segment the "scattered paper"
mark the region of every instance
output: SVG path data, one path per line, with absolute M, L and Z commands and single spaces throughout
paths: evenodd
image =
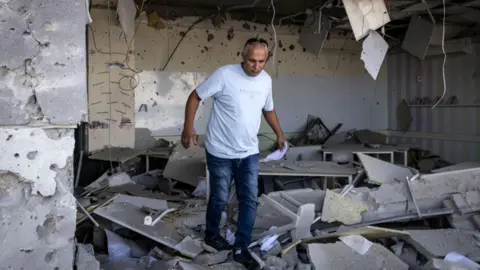
M 206 198 L 207 194 L 207 185 L 205 177 L 199 177 L 199 181 L 196 188 L 195 189 L 192 194 L 193 196 L 197 197 Z
M 345 236 L 339 237 L 340 240 L 358 253 L 362 255 L 364 255 L 369 249 L 371 247 L 373 243 L 368 240 L 362 236 L 360 235 L 351 235 L 349 236 Z
M 226 238 L 227 242 L 231 245 L 233 245 L 235 241 L 235 236 L 233 232 L 229 229 L 227 229 L 226 234 Z
M 288 150 L 288 142 L 285 141 L 283 149 L 279 149 L 275 151 L 270 154 L 264 159 L 261 161 L 264 162 L 275 160 L 279 160 L 282 159 Z
M 445 256 L 444 260 L 453 263 L 457 263 L 471 267 L 476 269 L 480 269 L 480 265 L 468 258 L 463 255 L 462 255 L 457 252 L 450 252 Z
M 277 245 L 278 241 L 277 240 L 279 236 L 280 235 L 270 235 L 272 236 L 268 236 L 262 239 L 261 244 L 260 250 L 263 251 L 267 252 Z

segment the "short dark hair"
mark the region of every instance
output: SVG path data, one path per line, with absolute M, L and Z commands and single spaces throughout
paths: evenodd
M 259 43 L 265 45 L 268 49 L 268 43 L 265 39 L 257 38 L 251 38 L 247 40 L 244 46 L 245 47 L 251 44 L 255 43 Z
M 248 46 L 252 44 L 260 44 L 264 45 L 267 51 L 267 55 L 268 53 L 268 43 L 265 39 L 255 38 L 251 38 L 247 40 L 244 46 L 243 52 L 242 54 L 245 58 L 248 53 Z

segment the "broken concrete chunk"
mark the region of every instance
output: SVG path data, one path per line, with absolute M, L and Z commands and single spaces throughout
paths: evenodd
M 478 162 L 462 162 L 464 163 L 460 163 L 453 165 L 449 166 L 438 169 L 432 170 L 432 173 L 437 173 L 453 171 L 459 170 L 470 169 L 480 167 L 480 163 Z
M 378 184 L 390 184 L 394 183 L 403 182 L 408 177 L 409 179 L 419 172 L 414 169 L 406 167 L 393 164 L 370 156 L 362 153 L 357 153 L 358 156 L 364 167 L 371 182 Z
M 177 250 L 184 255 L 190 257 L 190 258 L 194 258 L 199 254 L 205 250 L 201 247 L 201 243 L 192 239 L 190 236 L 187 236 L 179 243 L 174 247 L 173 248 Z
M 405 240 L 412 245 L 427 258 L 444 258 L 450 251 L 455 251 L 466 256 L 475 261 L 480 261 L 480 247 L 475 237 L 476 231 L 472 231 L 453 229 L 439 229 L 437 230 L 409 230 L 410 236 Z
M 77 244 L 75 263 L 76 269 L 79 270 L 99 270 L 100 268 L 100 262 L 95 258 L 94 253 L 94 249 L 92 245 L 90 244 L 85 245 L 83 244 Z
M 374 243 L 364 255 L 358 253 L 340 241 L 332 244 L 308 244 L 308 254 L 314 268 L 314 269 L 331 270 L 345 269 L 354 270 L 377 269 L 394 269 L 399 270 L 403 269 L 407 270 L 408 266 L 396 256 L 384 247 L 378 244 Z
M 358 223 L 362 221 L 361 213 L 368 210 L 368 206 L 360 202 L 356 202 L 349 198 L 344 197 L 332 191 L 328 190 L 327 191 L 322 212 L 322 216 L 321 220 L 330 223 L 336 221 L 342 222 L 347 225 Z

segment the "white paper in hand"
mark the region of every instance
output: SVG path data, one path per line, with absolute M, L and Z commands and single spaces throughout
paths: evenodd
M 285 140 L 283 149 L 279 149 L 270 154 L 264 159 L 261 161 L 264 162 L 275 160 L 279 160 L 283 158 L 285 154 L 288 150 L 288 144 Z

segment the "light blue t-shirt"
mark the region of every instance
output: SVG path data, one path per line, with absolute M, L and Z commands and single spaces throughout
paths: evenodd
M 208 152 L 216 157 L 228 159 L 237 159 L 242 158 L 259 153 L 257 136 L 261 122 L 262 110 L 268 111 L 272 111 L 274 107 L 272 96 L 272 81 L 267 72 L 263 71 L 258 75 L 253 77 L 246 74 L 239 63 L 220 67 L 211 74 L 196 90 L 199 96 L 203 100 L 213 96 L 213 106 L 207 128 L 205 146 Z

